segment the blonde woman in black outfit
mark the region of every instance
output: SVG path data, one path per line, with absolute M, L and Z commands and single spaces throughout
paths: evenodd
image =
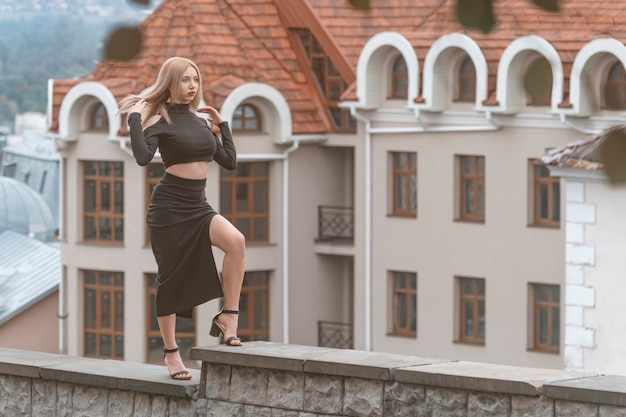
M 244 272 L 245 240 L 242 234 L 208 204 L 204 192 L 209 161 L 213 160 L 230 171 L 237 168 L 236 152 L 228 124 L 214 107 L 197 108 L 202 97 L 201 73 L 193 62 L 185 58 L 173 57 L 163 63 L 154 87 L 144 96 L 129 96 L 120 102 L 120 113 L 127 113 L 133 154 L 138 164 L 144 166 L 150 163 L 158 147 L 166 172 L 152 193 L 147 216 L 152 249 L 158 265 L 156 302 L 157 318 L 164 345 L 165 364 L 172 379 L 192 379 L 182 361 L 175 338 L 176 315 L 191 318 L 193 307 L 217 297 L 224 296 L 224 308 L 213 319 L 210 335 L 220 336 L 227 345 L 240 346 L 241 342 L 237 335 L 239 302 Z M 222 267 L 223 286 L 220 282 L 210 245 L 218 246 L 225 254 Z M 194 114 L 193 110 L 210 115 L 208 122 Z M 221 138 L 211 130 L 211 123 L 218 126 Z

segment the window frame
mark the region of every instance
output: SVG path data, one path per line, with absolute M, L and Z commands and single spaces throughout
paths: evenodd
M 530 338 L 531 344 L 530 350 L 540 352 L 560 354 L 561 336 L 561 302 L 560 285 L 556 284 L 534 283 L 529 283 L 530 289 L 531 329 L 532 334 Z M 547 325 L 546 336 L 549 341 L 545 344 L 540 343 L 538 339 L 538 335 L 541 329 L 539 309 L 547 309 L 547 314 L 546 325 Z M 558 312 L 558 347 L 553 346 L 553 330 L 554 316 L 553 318 L 554 307 Z M 548 291 L 548 301 L 538 301 L 537 297 L 540 287 L 545 287 Z M 554 302 L 553 297 L 555 290 L 558 295 L 558 301 Z
M 458 79 L 457 102 L 465 102 L 474 103 L 476 100 L 476 77 L 477 79 L 475 66 L 471 57 L 467 56 L 460 61 L 458 69 Z M 472 95 L 465 95 L 463 87 L 468 81 L 471 85 L 473 93 Z M 471 65 L 471 73 L 465 72 L 467 62 Z
M 486 280 L 483 278 L 461 277 L 456 277 L 458 297 L 457 296 L 458 319 L 458 327 L 457 342 L 461 343 L 484 346 L 486 342 Z M 465 303 L 468 302 L 472 305 L 472 336 L 466 336 L 466 330 Z M 481 339 L 479 334 L 480 316 L 480 302 L 483 302 L 483 338 Z M 465 282 L 472 283 L 473 294 L 464 294 L 463 287 Z M 482 294 L 480 294 L 480 283 L 482 283 Z
M 402 217 L 417 218 L 418 207 L 417 192 L 417 165 L 418 161 L 416 152 L 404 152 L 392 151 L 389 152 L 391 171 L 392 190 L 391 213 L 392 216 Z M 400 168 L 398 159 L 404 155 L 406 156 L 406 168 Z M 404 190 L 400 190 L 398 183 L 404 177 L 405 185 Z M 406 210 L 398 206 L 399 198 L 401 198 Z M 411 201 L 414 200 L 414 208 Z M 399 195 L 399 193 L 404 193 L 404 195 Z
M 401 54 L 394 59 L 392 64 L 390 68 L 391 72 L 390 83 L 390 98 L 395 99 L 406 99 L 408 96 L 408 67 L 404 58 Z M 404 63 L 404 70 L 399 70 L 398 66 L 401 62 Z M 405 88 L 398 88 L 403 83 Z
M 82 160 L 82 234 L 83 242 L 113 245 L 124 245 L 124 163 L 120 161 L 94 161 Z M 101 239 L 101 233 L 102 227 L 100 224 L 100 219 L 109 219 L 111 226 L 111 239 Z M 110 209 L 107 211 L 102 210 L 102 184 L 109 183 L 109 203 Z M 87 211 L 88 185 L 89 180 L 94 182 L 94 211 Z M 87 237 L 88 227 L 86 226 L 88 218 L 93 218 L 94 222 L 95 238 Z M 122 200 L 119 204 L 121 207 L 121 212 L 115 212 L 118 205 L 116 198 L 116 187 L 118 184 L 121 188 L 119 192 Z M 110 164 L 109 170 L 112 175 L 106 176 L 100 174 L 102 164 Z M 95 168 L 95 174 L 87 174 L 87 164 L 92 164 Z M 118 235 L 116 221 L 121 221 L 121 238 L 117 239 Z M 121 169 L 121 176 L 115 174 L 118 167 Z
M 81 270 L 83 286 L 83 339 L 82 344 L 84 356 L 94 358 L 124 360 L 124 311 L 125 307 L 124 280 L 124 272 L 114 271 Z M 109 328 L 102 328 L 102 321 L 103 316 L 102 305 L 102 299 L 103 294 L 109 294 L 110 306 L 110 318 L 111 324 Z M 94 313 L 95 327 L 88 327 L 89 318 L 91 315 L 89 311 L 88 294 L 89 290 L 94 291 Z M 101 336 L 111 336 L 111 355 L 102 355 L 101 344 Z M 96 354 L 88 354 L 87 341 L 88 334 L 94 334 Z M 112 285 L 100 284 L 103 274 L 111 274 Z M 116 342 L 120 336 L 122 349 L 121 356 L 117 356 Z M 121 312 L 118 316 L 117 307 L 117 294 L 121 294 Z M 95 283 L 87 282 L 92 273 L 95 279 Z M 118 319 L 121 319 L 121 329 L 118 328 Z
M 270 242 L 270 171 L 271 167 L 269 161 L 257 161 L 255 162 L 240 162 L 237 169 L 233 171 L 229 171 L 223 168 L 220 169 L 220 210 L 221 214 L 241 231 L 246 238 L 246 244 L 265 244 Z M 265 182 L 265 188 L 266 194 L 264 197 L 266 204 L 266 212 L 255 212 L 254 201 L 255 203 L 255 183 L 260 183 Z M 247 211 L 243 212 L 236 211 L 238 198 L 237 193 L 239 186 L 244 186 L 247 191 L 246 201 L 247 205 Z M 258 239 L 255 235 L 255 219 L 265 220 L 265 225 L 266 235 L 265 239 Z M 264 164 L 266 175 L 256 175 L 238 176 L 244 167 L 249 166 L 248 172 L 253 173 L 257 164 Z M 239 220 L 248 220 L 248 231 L 242 230 L 238 225 Z M 230 202 L 226 205 L 224 199 L 227 192 L 230 197 Z
M 109 125 L 108 114 L 105 106 L 100 102 L 99 102 L 91 106 L 89 111 L 88 126 L 88 131 L 109 131 Z M 100 109 L 102 111 L 100 114 Z
M 391 324 L 391 331 L 390 335 L 411 338 L 417 338 L 418 316 L 418 304 L 417 273 L 405 271 L 389 271 L 389 279 L 391 302 L 391 316 L 390 320 Z M 406 308 L 404 320 L 406 321 L 407 326 L 400 326 L 398 322 L 400 309 L 401 299 L 404 299 L 404 304 Z M 397 287 L 398 279 L 401 279 L 405 282 L 403 287 Z M 415 310 L 410 309 L 413 304 L 415 306 Z
M 481 223 L 485 223 L 486 219 L 486 159 L 484 156 L 468 155 L 457 155 L 459 174 L 458 179 L 459 211 L 458 220 L 468 222 Z M 471 205 L 473 213 L 466 212 L 465 207 L 465 182 L 470 180 L 472 187 L 472 200 Z M 464 160 L 472 160 L 473 173 L 464 173 Z M 479 209 L 482 202 L 483 213 L 481 217 L 479 213 Z M 480 191 L 480 184 L 482 180 L 482 194 Z
M 261 132 L 263 128 L 262 119 L 261 113 L 259 109 L 256 105 L 248 103 L 242 103 L 237 107 L 233 113 L 232 120 L 232 128 L 233 132 L 244 133 L 250 132 L 251 133 L 256 133 Z M 256 127 L 248 127 L 248 121 L 252 120 L 256 123 Z M 251 109 L 253 116 L 251 117 L 246 116 L 246 109 Z M 238 115 L 238 110 L 241 109 L 241 115 Z M 237 127 L 239 122 L 242 127 Z
M 538 176 L 537 170 L 543 168 L 547 171 L 547 166 L 540 160 L 536 159 L 531 161 L 532 177 L 532 214 L 532 226 L 551 228 L 560 228 L 561 211 L 560 190 L 560 178 L 551 176 L 548 171 L 548 177 Z M 546 210 L 548 218 L 540 218 L 541 190 L 542 185 L 547 187 L 547 205 Z M 558 212 L 558 220 L 553 220 L 555 208 Z M 558 189 L 558 195 L 554 196 L 555 190 L 555 185 Z

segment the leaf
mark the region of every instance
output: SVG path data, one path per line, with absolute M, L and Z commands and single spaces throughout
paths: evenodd
M 547 11 L 556 12 L 560 11 L 560 6 L 559 8 L 558 0 L 532 0 L 533 3 L 538 6 Z
M 349 0 L 350 4 L 355 8 L 361 10 L 369 10 L 370 8 L 370 1 L 368 0 Z
M 479 29 L 484 33 L 489 33 L 495 25 L 495 19 L 493 11 L 492 0 L 457 0 L 456 11 L 457 18 L 460 24 L 467 28 L 475 28 Z
M 142 34 L 139 28 L 135 27 L 120 27 L 115 29 L 107 39 L 104 48 L 104 56 L 105 60 L 112 60 L 129 61 L 135 58 L 141 49 L 142 45 Z
M 600 153 L 606 174 L 613 183 L 622 183 L 626 182 L 626 127 L 619 129 L 615 129 L 607 133 L 607 134 L 600 146 Z

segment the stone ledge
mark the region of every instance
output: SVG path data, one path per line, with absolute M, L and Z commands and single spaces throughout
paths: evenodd
M 544 385 L 544 395 L 554 399 L 594 403 L 615 406 L 626 407 L 626 377 L 622 376 L 606 375 L 599 375 L 594 377 L 551 382 Z
M 0 374 L 34 378 L 76 384 L 81 384 L 110 389 L 126 390 L 174 397 L 195 399 L 198 395 L 200 371 L 191 369 L 193 379 L 188 381 L 175 381 L 168 377 L 165 366 L 113 360 L 105 360 L 61 355 L 4 348 L 0 348 Z
M 596 375 L 558 370 L 519 367 L 493 364 L 458 361 L 424 366 L 399 369 L 394 372 L 396 381 L 424 385 L 518 395 L 537 396 L 542 394 L 542 388 L 550 381 L 586 378 Z
M 395 369 L 413 366 L 422 366 L 441 362 L 439 361 L 402 355 L 341 349 L 324 348 L 308 346 L 267 342 L 248 342 L 239 347 L 231 347 L 223 345 L 201 347 L 193 348 L 190 355 L 191 359 L 218 364 L 237 366 L 262 368 L 276 370 L 313 373 L 337 376 L 384 380 L 391 380 Z

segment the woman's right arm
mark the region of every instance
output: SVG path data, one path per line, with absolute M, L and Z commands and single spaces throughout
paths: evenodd
M 131 147 L 136 161 L 140 166 L 144 166 L 150 163 L 153 158 L 158 146 L 158 139 L 156 132 L 148 134 L 144 136 L 144 132 L 141 120 L 141 113 L 137 112 L 133 112 L 128 115 L 129 130 L 131 141 Z M 155 124 L 153 120 L 150 120 L 151 124 Z

